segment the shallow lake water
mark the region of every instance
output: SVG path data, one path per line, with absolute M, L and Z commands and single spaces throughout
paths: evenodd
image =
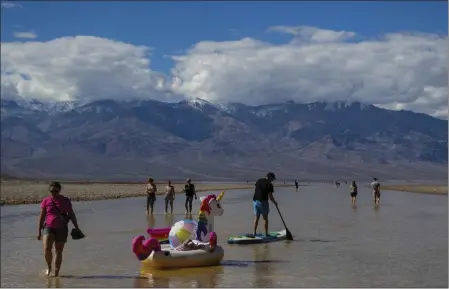
M 441 196 L 383 191 L 380 207 L 372 206 L 372 197 L 369 188 L 360 188 L 356 209 L 351 207 L 347 186 L 343 184 L 339 189 L 330 184 L 315 184 L 301 187 L 299 193 L 292 188 L 279 188 L 275 194 L 288 227 L 295 237 L 295 241 L 243 246 L 225 244 L 227 237 L 237 234 L 250 232 L 252 228 L 252 191 L 228 191 L 222 201 L 224 216 L 215 218 L 215 228 L 219 242 L 225 248 L 225 256 L 220 266 L 203 268 L 172 270 L 142 270 L 139 262 L 131 251 L 131 241 L 134 236 L 144 235 L 148 226 L 165 227 L 184 217 L 183 196 L 179 195 L 175 203 L 175 213 L 172 217 L 163 215 L 163 197 L 157 197 L 155 216 L 147 218 L 145 214 L 145 198 L 138 198 L 74 203 L 80 225 L 88 238 L 78 241 L 69 240 L 66 247 L 60 278 L 46 278 L 39 275 L 45 267 L 41 242 L 35 239 L 37 216 L 40 205 L 5 206 L 1 208 L 1 287 L 347 287 L 448 287 L 448 196 Z M 282 230 L 283 226 L 276 209 L 271 205 L 270 230 Z M 198 200 L 194 205 L 194 213 L 198 210 L 199 204 Z

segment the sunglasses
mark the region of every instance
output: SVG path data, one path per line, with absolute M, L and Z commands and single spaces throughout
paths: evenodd
M 55 188 L 51 188 L 50 191 L 52 193 L 56 193 L 60 192 L 60 189 Z

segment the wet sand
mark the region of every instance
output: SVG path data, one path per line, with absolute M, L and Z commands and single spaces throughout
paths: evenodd
M 428 185 L 422 185 L 416 184 L 418 185 L 382 185 L 381 188 L 383 190 L 397 191 L 401 191 L 415 193 L 428 194 L 437 195 L 448 194 L 448 186 Z
M 115 199 L 146 196 L 145 188 L 147 184 L 125 183 L 100 183 L 78 182 L 69 182 L 67 183 L 62 183 L 63 189 L 62 194 L 70 198 L 74 201 L 104 200 L 109 199 Z M 8 205 L 31 204 L 40 203 L 42 199 L 48 195 L 48 182 L 11 181 L 5 181 L 0 184 L 1 194 L 1 205 Z M 254 189 L 253 182 L 248 183 L 201 183 L 195 184 L 197 192 L 221 190 L 220 191 Z M 158 190 L 157 195 L 164 195 L 166 184 L 162 183 L 156 183 Z M 177 194 L 181 194 L 184 187 L 184 183 L 173 183 Z M 281 184 L 276 185 L 277 187 L 288 186 L 294 186 L 291 184 Z
M 144 235 L 147 227 L 166 227 L 184 218 L 184 199 L 175 200 L 175 215 L 164 216 L 164 204 L 160 198 L 155 202 L 155 216 L 145 216 L 145 197 L 100 201 L 76 202 L 74 206 L 81 228 L 87 237 L 79 241 L 68 240 L 64 254 L 64 262 L 60 278 L 45 278 L 38 275 L 45 266 L 41 243 L 35 239 L 36 225 L 39 209 L 38 204 L 1 207 L 1 245 L 1 283 L 3 287 L 126 287 L 289 287 L 438 287 L 447 288 L 448 284 L 448 218 L 447 195 L 440 196 L 383 190 L 380 206 L 373 206 L 371 188 L 360 187 L 356 207 L 351 207 L 348 187 L 323 184 L 313 184 L 302 188 L 296 193 L 294 187 L 276 189 L 276 197 L 281 211 L 288 227 L 293 234 L 295 241 L 242 246 L 226 244 L 226 238 L 236 234 L 247 233 L 251 230 L 253 221 L 251 190 L 243 190 L 227 193 L 221 202 L 224 210 L 224 216 L 215 218 L 215 227 L 219 244 L 224 247 L 225 256 L 220 266 L 203 268 L 170 270 L 150 270 L 143 268 L 130 249 L 133 236 Z M 270 206 L 270 230 L 282 230 L 283 226 L 275 207 Z M 199 201 L 194 201 L 194 213 L 199 210 Z M 212 192 L 202 192 L 200 196 Z

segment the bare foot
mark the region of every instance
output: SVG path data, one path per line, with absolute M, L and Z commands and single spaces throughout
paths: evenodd
M 51 276 L 51 268 L 47 268 L 49 269 L 44 269 L 41 273 L 40 275 L 42 276 L 49 277 Z

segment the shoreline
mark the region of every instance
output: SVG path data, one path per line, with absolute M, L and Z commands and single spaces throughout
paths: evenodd
M 146 196 L 145 188 L 146 184 L 128 184 L 106 183 L 62 183 L 62 194 L 70 198 L 73 202 L 84 201 L 91 201 L 115 199 L 142 197 Z M 43 198 L 48 196 L 48 183 L 20 182 L 5 182 L 1 184 L 1 195 L 0 206 L 6 206 L 32 204 L 37 204 L 41 202 Z M 220 191 L 243 190 L 253 189 L 255 185 L 251 183 L 245 184 L 219 184 L 221 183 L 212 184 L 194 183 L 196 188 L 197 193 L 209 191 Z M 160 183 L 156 183 L 158 190 L 156 194 L 158 199 L 162 197 L 165 193 L 165 184 Z M 176 195 L 183 194 L 183 190 L 184 183 L 173 183 Z M 276 184 L 276 187 L 295 187 L 291 184 Z
M 448 188 L 447 186 L 439 185 L 423 185 L 418 184 L 414 185 L 387 185 L 381 186 L 381 191 L 386 191 L 384 190 L 393 191 L 400 191 L 405 192 L 422 194 L 435 195 L 448 195 Z

